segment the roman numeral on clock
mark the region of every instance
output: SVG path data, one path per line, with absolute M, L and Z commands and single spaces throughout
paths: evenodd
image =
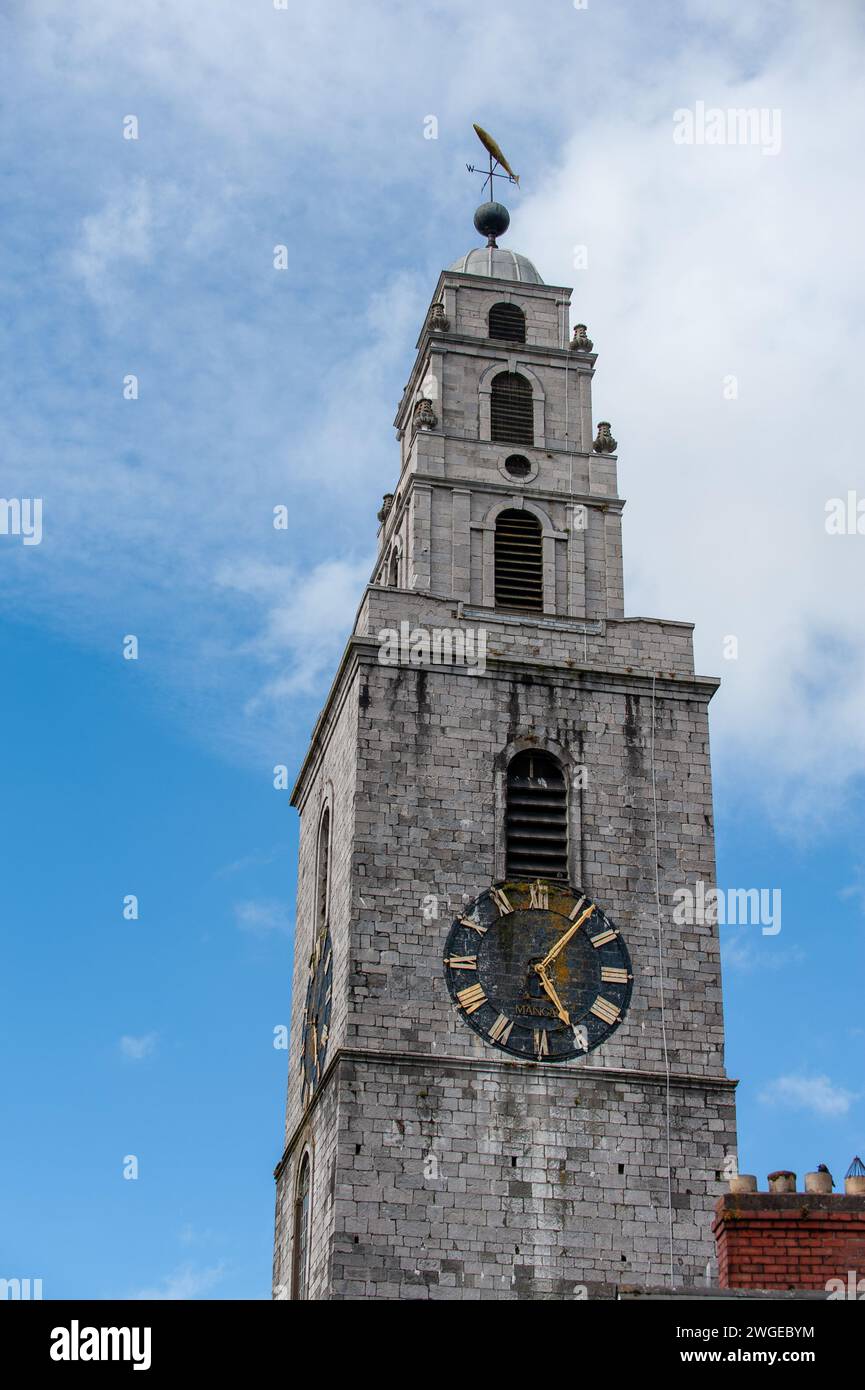
M 499 910 L 500 914 L 504 915 L 512 913 L 514 909 L 506 895 L 500 888 L 491 888 L 490 894 Z
M 503 1014 L 499 1014 L 489 1030 L 489 1035 L 492 1040 L 503 1044 L 507 1043 L 509 1037 L 513 1027 L 513 1021 Z
M 611 1024 L 619 1018 L 619 1009 L 609 1001 L 602 996 L 598 996 L 591 1007 L 590 1012 L 598 1017 L 607 1024 Z
M 547 910 L 549 907 L 549 889 L 548 885 L 538 880 L 530 885 L 530 907 L 534 909 L 540 909 Z
M 477 970 L 477 956 L 452 956 L 446 959 L 446 963 L 451 969 L 466 970 Z
M 547 1029 L 533 1029 L 534 1047 L 536 1055 L 540 1058 L 549 1054 L 549 1046 Z
M 613 930 L 607 929 L 594 936 L 590 936 L 589 939 L 594 947 L 598 948 L 615 939 L 616 934 Z
M 472 929 L 480 935 L 485 934 L 488 928 L 464 916 L 462 916 L 457 919 L 460 925 Z
M 601 970 L 601 980 L 604 982 L 626 984 L 628 979 L 628 972 L 625 968 L 603 966 Z
M 487 1002 L 486 996 L 480 984 L 475 984 L 457 992 L 457 998 L 461 1006 L 467 1014 L 473 1013 Z

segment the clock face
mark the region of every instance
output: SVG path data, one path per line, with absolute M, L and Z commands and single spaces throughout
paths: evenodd
M 332 972 L 333 966 L 331 940 L 329 930 L 325 928 L 318 933 L 309 964 L 308 979 L 302 1038 L 302 1064 L 304 1076 L 304 1104 L 310 1099 L 323 1074 L 326 1062 L 332 998 Z
M 513 880 L 497 884 L 479 895 L 453 923 L 447 939 L 444 963 L 449 992 L 465 1022 L 488 1043 L 526 1060 L 560 1061 L 585 1055 L 608 1039 L 622 1020 L 630 1003 L 633 979 L 629 955 L 618 929 L 589 897 L 563 883 L 547 880 Z

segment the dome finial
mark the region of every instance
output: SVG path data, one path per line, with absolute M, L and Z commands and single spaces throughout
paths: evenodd
M 474 226 L 481 235 L 487 237 L 487 245 L 492 248 L 497 246 L 496 237 L 502 235 L 507 231 L 510 221 L 510 215 L 507 208 L 498 201 L 489 201 L 480 205 L 474 213 Z

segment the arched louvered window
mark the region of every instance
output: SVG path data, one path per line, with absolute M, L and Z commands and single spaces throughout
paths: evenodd
M 500 302 L 494 305 L 490 310 L 488 324 L 488 337 L 516 342 L 526 342 L 526 325 L 524 312 L 517 306 L 511 303 Z
M 400 557 L 398 549 L 394 546 L 390 556 L 388 583 L 390 587 L 399 587 L 399 567 Z
M 320 821 L 317 861 L 316 903 L 316 925 L 319 930 L 326 925 L 328 920 L 329 863 L 330 851 L 330 807 L 326 806 Z
M 534 445 L 534 417 L 531 385 L 526 378 L 516 373 L 502 372 L 493 377 L 491 389 L 491 441 L 496 442 L 505 442 Z
M 495 602 L 497 606 L 518 610 L 543 611 L 543 572 L 542 533 L 540 523 L 534 515 L 524 510 L 509 509 L 500 513 L 496 521 L 494 552 Z
M 310 1201 L 311 1197 L 311 1177 L 309 1155 L 305 1153 L 302 1160 L 295 1193 L 294 1212 L 292 1298 L 298 1300 L 304 1300 L 308 1297 Z
M 558 762 L 548 753 L 531 750 L 516 754 L 508 766 L 506 798 L 506 873 L 508 878 L 531 878 L 538 877 L 567 880 L 567 792 L 564 774 Z

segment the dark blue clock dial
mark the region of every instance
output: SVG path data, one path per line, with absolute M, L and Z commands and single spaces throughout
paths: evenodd
M 325 928 L 318 933 L 309 963 L 302 1037 L 302 1064 L 304 1080 L 304 1103 L 311 1098 L 324 1073 L 327 1057 L 332 999 L 333 956 L 329 930 Z
M 623 1020 L 631 999 L 633 976 L 629 954 L 620 933 L 601 908 L 584 893 L 554 880 L 510 880 L 496 884 L 478 896 L 451 925 L 443 958 L 449 992 L 463 1020 L 489 1044 L 526 1060 L 562 1061 L 585 1055 L 605 1041 Z

